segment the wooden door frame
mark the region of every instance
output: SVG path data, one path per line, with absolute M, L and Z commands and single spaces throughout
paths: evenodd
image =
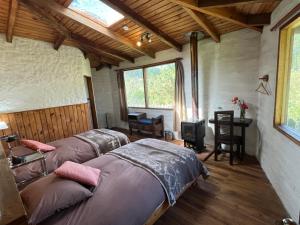
M 96 107 L 95 100 L 93 85 L 92 78 L 91 76 L 84 76 L 84 78 L 85 78 L 88 90 L 88 98 L 91 111 L 92 121 L 93 127 L 94 129 L 98 129 L 99 127 L 98 123 Z

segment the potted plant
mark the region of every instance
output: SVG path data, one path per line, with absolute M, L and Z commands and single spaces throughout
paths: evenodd
M 233 104 L 238 106 L 240 111 L 240 119 L 243 120 L 245 119 L 246 110 L 249 109 L 248 105 L 246 104 L 244 100 L 240 100 L 238 97 L 234 97 L 232 100 L 232 102 Z

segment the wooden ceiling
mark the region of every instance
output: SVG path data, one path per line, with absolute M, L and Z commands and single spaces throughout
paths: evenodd
M 58 49 L 62 44 L 79 47 L 90 59 L 92 67 L 102 68 L 103 66 L 117 65 L 122 61 L 126 60 L 134 62 L 134 58 L 145 55 L 155 58 L 155 52 L 171 48 L 181 51 L 183 45 L 189 42 L 187 34 L 193 31 L 202 31 L 207 38 L 212 38 L 215 42 L 220 42 L 220 35 L 244 28 L 249 28 L 261 33 L 262 26 L 270 23 L 270 15 L 280 2 L 280 0 L 102 0 L 107 4 L 123 14 L 126 18 L 107 28 L 96 22 L 67 8 L 72 0 L 0 0 L 0 32 L 6 34 L 7 41 L 11 42 L 14 35 L 53 43 L 53 48 Z M 151 32 L 152 42 L 143 44 L 141 48 L 135 44 L 144 32 Z M 123 29 L 124 25 L 129 27 L 128 32 Z

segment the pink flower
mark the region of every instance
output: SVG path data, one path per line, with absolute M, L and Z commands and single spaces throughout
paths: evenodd
M 238 100 L 239 100 L 238 97 L 233 97 L 232 102 L 235 104 L 237 104 Z
M 249 109 L 248 105 L 246 104 L 244 100 L 239 100 L 239 98 L 237 97 L 233 97 L 232 99 L 232 103 L 238 105 L 240 109 L 241 110 L 245 110 Z
M 249 108 L 247 104 L 243 102 L 240 107 L 242 107 L 240 108 L 245 110 Z

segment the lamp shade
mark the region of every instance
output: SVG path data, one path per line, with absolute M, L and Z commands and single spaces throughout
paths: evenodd
M 8 128 L 7 124 L 4 122 L 0 122 L 0 130 L 3 130 Z

